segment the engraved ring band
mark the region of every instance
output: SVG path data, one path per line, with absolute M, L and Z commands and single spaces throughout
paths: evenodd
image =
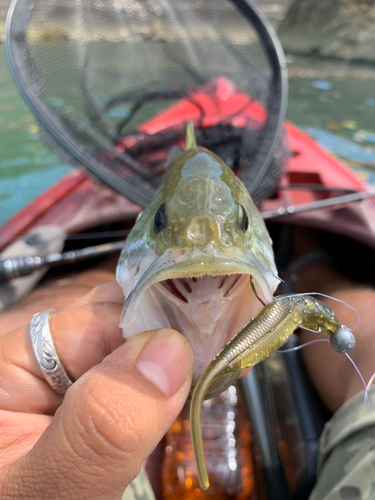
M 51 334 L 49 324 L 50 314 L 55 311 L 50 309 L 34 315 L 31 320 L 29 331 L 34 352 L 39 365 L 47 381 L 54 390 L 60 394 L 65 394 L 69 388 L 73 383 L 66 373 L 57 355 Z

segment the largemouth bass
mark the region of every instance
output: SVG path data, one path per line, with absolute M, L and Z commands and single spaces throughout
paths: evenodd
M 124 292 L 126 299 L 121 320 L 124 337 L 128 339 L 140 332 L 160 328 L 172 328 L 180 332 L 189 340 L 194 352 L 193 387 L 216 354 L 253 318 L 262 310 L 263 305 L 254 292 L 250 282 L 251 277 L 259 298 L 266 304 L 272 301 L 273 294 L 279 282 L 273 256 L 272 243 L 264 223 L 243 184 L 217 156 L 205 149 L 196 145 L 192 123 L 187 130 L 186 150 L 173 159 L 163 175 L 160 186 L 148 205 L 139 217 L 129 235 L 117 266 L 117 278 Z M 208 397 L 217 392 L 214 383 L 206 395 Z

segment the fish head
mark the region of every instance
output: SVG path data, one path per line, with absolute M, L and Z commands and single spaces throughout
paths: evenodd
M 124 292 L 126 299 L 121 320 L 122 332 L 127 339 L 140 332 L 161 328 L 172 328 L 182 333 L 189 340 L 194 353 L 193 386 L 218 352 L 248 321 L 259 313 L 263 306 L 256 296 L 250 283 L 251 276 L 258 295 L 264 303 L 270 302 L 278 282 L 271 241 L 264 223 L 243 184 L 219 158 L 204 148 L 195 147 L 178 155 L 168 167 L 162 179 L 160 187 L 133 227 L 120 257 L 117 269 L 117 278 Z

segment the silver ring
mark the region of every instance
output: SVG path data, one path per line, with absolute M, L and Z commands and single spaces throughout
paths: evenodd
M 50 313 L 54 310 L 47 310 L 40 313 L 36 313 L 31 319 L 29 331 L 34 352 L 40 367 L 47 381 L 55 391 L 61 394 L 65 394 L 69 388 L 73 383 L 66 373 L 59 359 L 55 350 L 54 345 L 49 326 Z

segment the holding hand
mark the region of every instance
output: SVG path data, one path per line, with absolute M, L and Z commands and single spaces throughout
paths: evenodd
M 120 498 L 127 485 L 136 477 L 143 462 L 159 442 L 181 410 L 190 389 L 193 355 L 189 344 L 182 335 L 172 330 L 161 330 L 139 334 L 126 343 L 118 326 L 124 297 L 115 282 L 99 286 L 67 308 L 52 314 L 45 326 L 53 339 L 55 361 L 59 361 L 70 380 L 75 381 L 64 397 L 53 388 L 44 376 L 33 349 L 29 326 L 20 328 L 0 337 L 0 498 L 7 499 Z

